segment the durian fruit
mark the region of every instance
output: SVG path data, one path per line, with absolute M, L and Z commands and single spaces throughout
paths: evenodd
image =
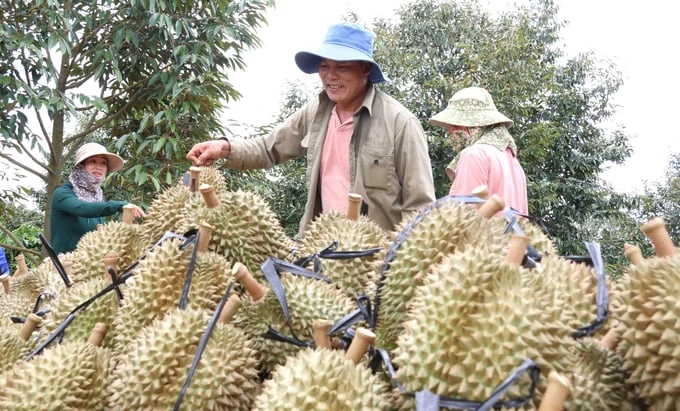
M 166 232 L 175 232 L 176 226 L 182 215 L 182 211 L 190 199 L 192 195 L 188 188 L 181 184 L 177 184 L 167 188 L 154 198 L 146 213 L 144 220 L 141 224 L 141 233 L 142 243 L 147 247 L 151 246 L 161 239 Z
M 133 275 L 126 282 L 126 293 L 118 314 L 114 320 L 113 334 L 114 342 L 113 347 L 116 352 L 121 352 L 143 327 L 151 323 L 154 319 L 163 317 L 178 306 L 191 260 L 193 248 L 180 248 L 181 243 L 179 239 L 172 238 L 167 240 L 148 252 L 145 259 L 141 260 Z M 210 252 L 198 251 L 188 295 L 188 304 L 205 309 L 212 309 L 219 302 L 225 285 L 231 280 L 230 264 L 224 257 Z
M 87 280 L 93 277 L 100 276 L 102 272 L 102 261 L 107 254 L 114 253 L 118 255 L 118 267 L 127 268 L 142 255 L 143 245 L 140 239 L 140 224 L 129 224 L 115 221 L 111 221 L 99 226 L 96 230 L 86 233 L 79 241 L 75 251 L 76 257 L 73 263 L 73 274 L 71 279 L 73 283 Z
M 525 335 L 532 332 L 532 325 L 525 319 L 525 306 L 521 293 L 521 277 L 528 274 L 520 265 L 529 238 L 516 236 L 517 248 L 511 248 L 506 259 L 479 246 L 466 248 L 459 252 L 450 254 L 426 276 L 410 304 L 403 332 L 399 337 L 393 359 L 397 372 L 397 378 L 410 393 L 425 390 L 444 397 L 480 401 L 486 400 L 497 386 L 528 357 L 528 345 L 524 340 Z M 523 377 L 505 394 L 504 399 L 517 398 L 529 392 L 529 379 Z
M 528 356 L 528 346 L 523 337 L 532 332 L 532 325 L 526 320 L 524 303 L 521 293 L 521 277 L 528 274 L 520 265 L 529 238 L 515 236 L 516 246 L 509 249 L 507 260 L 478 246 L 450 254 L 425 277 L 422 285 L 418 287 L 409 307 L 403 333 L 399 336 L 392 360 L 397 368 L 396 379 L 402 383 L 408 392 L 427 390 L 440 396 L 475 401 L 484 401 Z M 529 391 L 529 378 L 523 377 L 503 395 L 505 400 L 526 395 Z
M 351 298 L 364 294 L 373 297 L 375 292 L 375 286 L 388 245 L 388 239 L 380 227 L 376 223 L 364 216 L 357 216 L 357 220 L 350 220 L 346 215 L 339 211 L 332 211 L 321 215 L 311 222 L 300 242 L 298 254 L 301 258 L 316 254 L 337 241 L 337 247 L 334 251 L 360 251 L 378 247 L 380 252 L 364 257 L 338 260 L 320 258 L 322 274 L 331 280 Z
M 370 342 L 365 339 L 375 339 L 374 333 L 359 327 L 347 353 L 340 350 L 316 349 L 307 348 L 288 358 L 285 364 L 277 366 L 270 379 L 265 381 L 261 392 L 255 400 L 254 410 L 272 410 L 276 409 L 297 410 L 317 409 L 338 410 L 385 410 L 390 408 L 390 398 L 387 384 L 359 362 Z
M 261 369 L 265 374 L 271 371 L 276 365 L 284 363 L 286 358 L 300 350 L 300 347 L 289 343 L 273 340 L 262 336 L 271 327 L 286 335 L 290 335 L 291 331 L 283 313 L 279 302 L 274 293 L 259 284 L 243 264 L 236 263 L 232 270 L 235 279 L 247 289 L 249 295 L 243 299 L 243 307 L 236 315 L 232 323 L 244 330 L 252 340 L 261 360 Z M 290 315 L 292 330 L 301 341 L 306 342 L 313 340 L 313 323 L 318 318 L 327 318 L 332 321 L 339 320 L 354 309 L 354 302 L 334 285 L 319 280 L 283 273 L 280 278 L 284 289 Z
M 0 376 L 0 382 L 3 388 L 0 392 L 0 408 L 7 410 L 35 410 L 39 409 L 54 410 L 103 410 L 106 399 L 106 387 L 110 369 L 110 354 L 107 349 L 94 345 L 95 341 L 92 339 L 88 341 L 71 341 L 46 350 L 28 361 L 22 361 Z
M 451 254 L 455 253 L 466 247 L 485 246 L 487 253 L 502 256 L 506 242 L 499 225 L 480 215 L 478 211 L 449 197 L 445 197 L 423 210 L 412 220 L 404 226 L 401 232 L 388 251 L 379 281 L 376 300 L 377 322 L 375 331 L 378 339 L 376 345 L 391 351 L 395 346 L 397 337 L 403 330 L 402 324 L 409 304 L 417 287 L 422 284 L 427 273 L 435 266 Z
M 219 194 L 209 185 L 201 185 L 200 190 L 205 202 L 202 206 L 192 210 L 187 210 L 179 224 L 179 232 L 185 232 L 197 228 L 202 221 L 214 228 L 209 246 L 209 250 L 225 256 L 229 261 L 238 261 L 246 265 L 250 271 L 254 273 L 257 279 L 263 279 L 260 269 L 261 264 L 270 257 L 284 259 L 289 258 L 294 243 L 285 233 L 276 215 L 265 201 L 257 193 L 240 191 Z
M 30 354 L 37 345 L 36 339 L 32 338 L 32 334 L 38 326 L 42 323 L 42 319 L 34 314 L 29 314 L 25 323 L 18 327 L 11 324 L 4 323 L 0 328 L 0 347 L 2 347 L 2 356 L 0 356 L 0 374 L 20 360 Z
M 198 346 L 209 321 L 207 311 L 190 307 L 185 310 L 175 309 L 164 318 L 156 321 L 144 328 L 122 356 L 113 373 L 113 379 L 108 388 L 108 408 L 117 410 L 136 409 L 172 409 L 187 378 L 187 373 L 197 352 Z M 218 323 L 214 329 L 186 393 L 182 400 L 180 409 L 193 410 L 249 410 L 259 387 L 256 356 L 249 340 L 244 332 L 230 324 Z
M 630 373 L 628 382 L 637 386 L 641 397 L 651 410 L 665 410 L 680 409 L 680 328 L 680 253 L 677 253 L 661 219 L 655 218 L 644 224 L 641 228 L 653 243 L 656 255 L 630 266 L 624 279 L 624 290 L 617 298 L 619 302 L 614 305 L 618 308 L 617 319 L 621 324 L 621 342 L 616 350 L 624 359 L 623 369 Z
M 606 410 L 619 411 L 624 410 L 624 403 L 627 399 L 630 388 L 626 383 L 626 377 L 622 368 L 624 360 L 612 350 L 606 347 L 594 338 L 587 337 L 577 341 L 573 350 L 570 354 L 573 367 L 571 374 L 572 395 L 566 401 L 565 410 L 602 411 Z
M 85 308 L 77 312 L 74 319 L 63 332 L 63 341 L 86 341 L 96 323 L 105 323 L 110 329 L 119 309 L 119 302 L 114 290 L 97 299 Z M 44 330 L 49 335 L 58 328 L 72 311 L 79 305 L 97 294 L 111 284 L 111 280 L 105 278 L 102 273 L 99 277 L 93 277 L 86 281 L 79 282 L 60 294 L 58 298 L 52 303 L 50 313 L 46 316 Z M 110 332 L 102 345 L 108 348 L 111 344 L 112 336 Z M 125 286 L 121 286 L 124 293 Z

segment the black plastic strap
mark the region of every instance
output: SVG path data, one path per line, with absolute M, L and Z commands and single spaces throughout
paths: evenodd
M 192 363 L 187 373 L 187 377 L 175 403 L 173 409 L 175 411 L 179 410 L 184 397 L 190 385 L 201 358 L 206 348 L 213 331 L 219 319 L 221 313 L 231 293 L 234 284 L 230 282 L 226 291 L 211 318 L 202 336 L 198 346 L 197 351 L 192 361 Z
M 112 283 L 117 285 L 114 286 L 115 288 L 116 295 L 119 302 L 119 306 L 122 303 L 123 297 L 122 291 L 121 291 L 119 286 L 115 283 L 117 283 L 117 274 L 114 268 L 112 267 L 108 267 L 108 272 L 112 280 Z
M 348 329 L 352 326 L 362 321 L 366 321 L 370 328 L 374 328 L 374 324 L 372 324 L 373 318 L 371 307 L 370 298 L 363 294 L 358 296 L 356 301 L 359 308 L 351 313 L 335 322 L 329 329 L 328 334 L 331 335 L 341 331 L 344 331 Z
M 190 262 L 188 266 L 179 303 L 179 309 L 185 310 L 188 303 L 188 297 L 193 277 L 193 273 L 195 269 L 196 260 L 197 256 L 198 248 L 197 244 L 200 239 L 200 232 L 196 232 L 193 240 L 194 246 L 191 257 Z
M 501 383 L 485 401 L 481 402 L 447 398 L 443 398 L 426 390 L 414 393 L 406 392 L 405 386 L 396 379 L 396 372 L 388 353 L 383 349 L 375 349 L 374 355 L 369 364 L 374 373 L 382 362 L 391 378 L 392 383 L 405 395 L 414 396 L 416 400 L 416 411 L 423 411 L 436 410 L 441 408 L 467 410 L 487 411 L 493 408 L 505 408 L 509 409 L 521 407 L 532 399 L 540 376 L 540 368 L 530 359 L 525 359 L 521 365 L 513 370 L 509 376 Z M 531 383 L 528 394 L 523 397 L 502 402 L 498 401 L 509 388 L 526 372 L 530 372 Z
M 313 262 L 313 271 L 317 273 L 322 273 L 321 263 L 320 259 L 340 260 L 366 257 L 380 252 L 382 248 L 378 247 L 362 250 L 340 251 L 336 251 L 338 246 L 338 241 L 334 240 L 331 244 L 315 254 L 298 259 L 294 264 L 305 268 L 310 262 Z
M 596 306 L 596 318 L 591 324 L 580 327 L 573 335 L 573 339 L 578 339 L 591 336 L 602 327 L 607 320 L 608 316 L 608 310 L 609 298 L 603 259 L 602 257 L 599 243 L 595 242 L 588 242 L 586 246 L 590 255 L 597 277 Z
M 72 284 L 66 272 L 57 255 L 47 239 L 40 232 L 39 237 L 50 258 L 58 273 L 64 282 L 67 288 L 70 288 Z

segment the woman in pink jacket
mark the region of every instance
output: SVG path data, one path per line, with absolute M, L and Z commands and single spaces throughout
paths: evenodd
M 446 128 L 450 134 L 452 146 L 457 155 L 445 169 L 452 182 L 449 195 L 470 195 L 474 189 L 482 185 L 487 185 L 489 195 L 497 194 L 504 200 L 505 204 L 524 214 L 528 214 L 528 205 L 525 173 L 517 158 L 517 148 L 514 140 L 507 130 L 514 122 L 498 111 L 489 92 L 481 87 L 469 87 L 456 92 L 450 100 L 446 109 L 431 118 L 429 122 Z

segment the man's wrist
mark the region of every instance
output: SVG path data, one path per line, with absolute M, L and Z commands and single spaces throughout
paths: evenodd
M 229 139 L 226 137 L 221 137 L 217 140 L 224 141 L 221 145 L 220 152 L 220 157 L 224 159 L 228 159 L 231 149 L 231 145 Z

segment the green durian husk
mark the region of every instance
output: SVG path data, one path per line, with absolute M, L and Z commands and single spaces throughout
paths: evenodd
M 608 410 L 619 411 L 632 408 L 628 393 L 632 388 L 626 384 L 626 377 L 622 367 L 624 360 L 613 351 L 604 347 L 594 338 L 587 337 L 577 341 L 570 354 L 573 367 L 570 377 L 572 390 L 565 403 L 565 410 L 602 411 Z
M 145 247 L 150 247 L 160 240 L 167 231 L 175 232 L 176 226 L 182 215 L 182 211 L 190 200 L 192 194 L 186 186 L 180 184 L 176 184 L 164 190 L 152 200 L 152 202 L 141 225 L 141 231 L 140 236 Z M 184 234 L 179 232 L 176 234 Z
M 411 302 L 404 326 L 404 331 L 399 337 L 393 359 L 397 372 L 397 378 L 409 392 L 428 390 L 440 396 L 475 401 L 484 401 L 528 356 L 528 346 L 522 337 L 531 331 L 531 324 L 526 321 L 521 292 L 521 278 L 527 270 L 505 262 L 503 258 L 480 247 L 469 247 L 447 257 L 426 276 Z M 529 394 L 529 376 L 521 378 L 506 394 L 503 399 L 517 398 Z
M 142 329 L 138 336 L 121 357 L 112 375 L 112 381 L 108 388 L 109 397 L 108 409 L 172 409 L 186 380 L 188 371 L 196 354 L 199 343 L 208 325 L 209 312 L 201 309 L 188 308 L 184 310 L 177 309 Z M 259 387 L 256 356 L 249 340 L 243 331 L 229 324 L 218 323 L 213 331 L 181 405 L 180 409 L 191 410 L 249 410 Z
M 118 256 L 117 264 L 119 272 L 126 269 L 142 255 L 144 246 L 141 240 L 141 226 L 137 224 L 128 224 L 116 221 L 110 221 L 98 227 L 98 229 L 87 233 L 80 239 L 74 252 L 76 256 L 73 262 L 73 272 L 71 279 L 74 284 L 95 277 L 99 277 L 105 274 L 106 270 L 104 259 L 109 253 L 114 253 Z
M 378 297 L 376 333 L 376 346 L 384 348 L 390 351 L 395 348 L 397 337 L 403 330 L 402 325 L 410 302 L 417 287 L 421 285 L 427 273 L 445 258 L 467 246 L 483 246 L 489 254 L 502 255 L 507 243 L 498 224 L 482 217 L 470 206 L 453 201 L 442 201 L 434 207 L 424 210 L 410 223 L 413 227 L 410 232 L 402 230 L 403 239 L 399 238 L 390 246 L 396 253 L 393 260 L 387 264 L 388 269 L 383 271 L 383 276 L 378 285 Z
M 331 280 L 352 299 L 363 294 L 373 298 L 376 284 L 389 242 L 387 237 L 380 227 L 376 223 L 364 216 L 360 216 L 357 221 L 349 220 L 346 215 L 338 211 L 332 211 L 317 217 L 309 226 L 302 237 L 298 250 L 298 256 L 305 257 L 316 254 L 337 241 L 337 247 L 334 251 L 360 251 L 375 248 L 381 249 L 376 253 L 365 257 L 341 260 L 327 259 L 321 259 L 322 274 Z
M 283 273 L 280 278 L 285 292 L 293 330 L 298 338 L 305 342 L 313 340 L 313 322 L 318 319 L 326 319 L 332 322 L 337 321 L 355 309 L 355 303 L 334 285 L 318 280 Z M 252 339 L 261 361 L 261 369 L 265 374 L 271 371 L 276 365 L 283 364 L 288 356 L 292 355 L 300 350 L 299 346 L 266 338 L 261 335 L 271 327 L 286 335 L 291 334 L 278 300 L 272 291 L 268 291 L 259 301 L 253 301 L 249 298 L 243 299 L 243 306 L 237 313 L 232 323 L 243 329 Z
M 680 409 L 680 330 L 680 253 L 673 256 L 661 258 L 649 258 L 629 268 L 623 280 L 622 291 L 616 295 L 616 319 L 620 322 L 621 340 L 616 350 L 624 359 L 623 369 L 629 373 L 628 382 L 638 387 L 640 397 L 652 409 Z
M 8 323 L 3 322 L 0 328 L 0 347 L 2 347 L 2 354 L 0 357 L 0 375 L 21 360 L 27 356 L 36 348 L 38 341 L 35 336 L 30 336 L 26 341 L 18 335 L 21 325 Z
M 322 409 L 333 410 L 387 410 L 390 406 L 390 397 L 388 385 L 362 364 L 356 364 L 344 358 L 345 351 L 307 348 L 288 358 L 284 365 L 277 366 L 270 379 L 265 381 L 261 393 L 257 396 L 253 410 L 272 410 L 276 409 L 295 410 Z
M 209 250 L 226 257 L 230 261 L 243 263 L 258 281 L 265 281 L 260 266 L 270 257 L 285 260 L 289 259 L 294 244 L 293 240 L 287 237 L 276 215 L 267 203 L 257 193 L 242 191 L 216 193 L 220 203 L 216 208 L 209 208 L 204 204 L 193 209 L 186 210 L 178 225 L 178 231 L 183 232 L 198 228 L 202 222 L 209 224 L 213 229 L 208 246 Z
M 166 313 L 178 307 L 192 255 L 193 248 L 180 249 L 181 242 L 177 239 L 168 239 L 150 251 L 140 263 L 132 276 L 126 283 L 126 293 L 118 315 L 114 320 L 114 351 L 121 352 L 128 343 L 133 340 L 141 329 L 156 319 L 164 317 Z M 189 305 L 205 309 L 214 309 L 226 290 L 231 279 L 230 264 L 224 257 L 210 252 L 197 252 L 188 299 Z
M 97 299 L 85 308 L 77 312 L 74 319 L 63 332 L 62 341 L 84 341 L 88 339 L 96 323 L 105 323 L 110 330 L 118 311 L 120 304 L 116 295 L 115 291 L 111 291 Z M 94 277 L 86 281 L 79 282 L 62 292 L 59 296 L 51 305 L 51 309 L 44 321 L 45 333 L 50 334 L 57 329 L 75 308 L 106 288 L 111 282 L 102 276 L 98 278 Z M 107 333 L 102 343 L 103 347 L 110 347 L 113 339 L 112 333 Z M 126 289 L 125 285 L 120 285 L 121 292 L 125 293 Z
M 87 342 L 71 341 L 45 350 L 44 352 L 28 361 L 18 363 L 12 368 L 0 376 L 0 382 L 3 388 L 0 392 L 0 408 L 7 410 L 94 410 L 103 410 L 106 402 L 106 386 L 111 367 L 110 360 L 111 356 L 108 349 L 94 346 Z

